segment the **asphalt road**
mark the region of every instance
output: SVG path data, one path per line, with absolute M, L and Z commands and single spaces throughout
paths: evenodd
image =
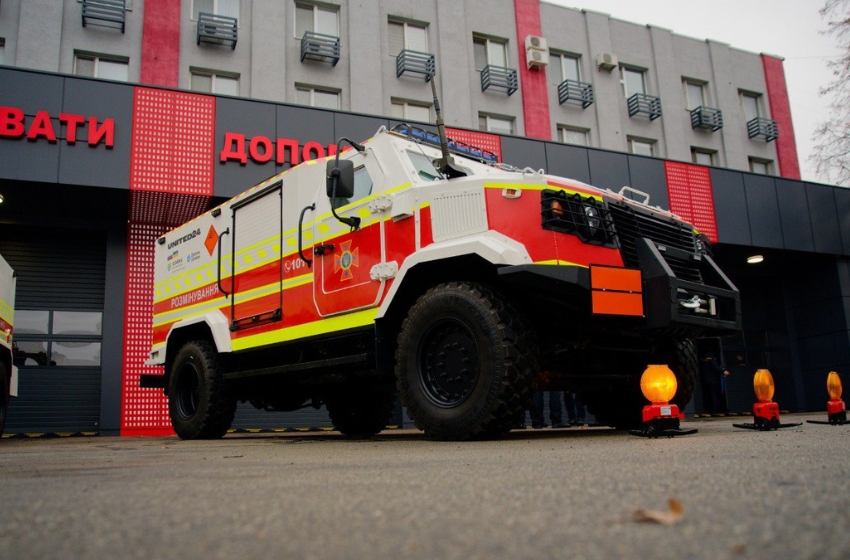
M 348 440 L 335 433 L 232 435 L 217 441 L 182 441 L 174 437 L 142 438 L 96 437 L 22 440 L 5 438 L 0 444 L 0 559 L 220 559 L 259 558 L 290 559 L 533 559 L 559 558 L 724 559 L 850 558 L 850 426 L 810 425 L 770 432 L 733 429 L 732 420 L 716 419 L 683 423 L 683 427 L 698 427 L 699 434 L 673 439 L 645 439 L 603 428 L 515 431 L 502 441 L 463 443 L 433 442 L 415 430 L 390 431 L 368 440 Z M 672 497 L 684 508 L 680 521 L 672 525 L 635 521 L 635 509 L 666 511 Z M 783 415 L 785 423 L 821 418 L 826 415 Z

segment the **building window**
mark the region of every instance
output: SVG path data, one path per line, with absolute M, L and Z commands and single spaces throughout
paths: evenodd
M 628 138 L 629 147 L 629 151 L 634 154 L 646 156 L 656 156 L 656 141 L 650 139 L 632 138 Z
M 589 130 L 587 129 L 564 126 L 558 126 L 558 133 L 560 141 L 564 143 L 577 145 L 588 146 Z
M 749 162 L 750 171 L 754 173 L 766 175 L 772 175 L 772 161 L 760 158 L 750 157 Z
M 129 77 L 128 72 L 128 59 L 103 55 L 76 53 L 74 61 L 74 75 L 85 76 L 118 81 L 128 81 Z
M 341 92 L 337 90 L 326 89 L 303 85 L 296 85 L 296 103 L 316 107 L 339 110 L 341 106 L 340 104 Z
M 761 117 L 761 95 L 756 93 L 746 92 L 741 91 L 740 95 L 742 110 L 744 114 L 746 123 L 755 119 Z
M 200 13 L 207 13 L 235 18 L 239 19 L 240 5 L 240 0 L 193 0 L 193 19 L 197 20 Z
M 623 66 L 621 69 L 621 80 L 625 97 L 627 98 L 635 94 L 646 94 L 646 83 L 645 79 L 646 71 L 635 69 Z
M 431 113 L 430 104 L 418 102 L 412 102 L 396 99 L 391 100 L 391 116 L 396 119 L 407 121 L 431 122 Z
M 716 165 L 716 157 L 717 151 L 699 148 L 692 148 L 691 151 L 693 164 L 694 163 L 707 166 L 712 166 Z
M 197 69 L 191 69 L 191 90 L 199 92 L 239 96 L 239 76 L 232 74 L 224 74 Z
M 5 64 L 5 40 L 4 38 L 0 38 L 0 65 Z
M 683 80 L 683 85 L 686 105 L 686 109 L 690 111 L 706 105 L 705 92 L 705 83 L 691 80 Z
M 305 3 L 296 1 L 295 35 L 298 39 L 302 38 L 305 32 L 314 32 L 337 37 L 339 36 L 338 7 Z
M 566 80 L 581 81 L 580 62 L 580 57 L 576 55 L 552 53 L 550 51 L 550 63 L 549 67 L 552 68 L 553 75 L 559 84 Z
M 476 71 L 481 71 L 488 65 L 503 67 L 508 67 L 507 46 L 507 42 L 500 39 L 494 39 L 474 36 L 473 40 L 475 67 Z
M 17 310 L 15 314 L 15 343 L 14 363 L 19 367 L 52 367 L 56 366 L 77 367 L 97 367 L 101 366 L 102 316 L 101 311 L 69 311 Z
M 428 53 L 427 30 L 427 25 L 404 22 L 393 21 L 389 21 L 389 54 L 395 59 L 402 50 L 410 50 L 424 53 Z
M 487 115 L 489 114 L 479 114 L 479 130 L 500 134 L 514 134 L 514 118 L 510 117 Z

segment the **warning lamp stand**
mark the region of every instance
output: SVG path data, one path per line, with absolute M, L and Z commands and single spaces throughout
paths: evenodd
M 827 388 L 830 398 L 827 404 L 827 413 L 828 421 L 823 421 L 807 420 L 808 423 L 817 424 L 840 425 L 848 424 L 845 403 L 841 398 L 842 390 L 842 386 L 840 378 L 836 372 L 830 372 L 827 381 Z
M 738 428 L 765 431 L 801 426 L 803 423 L 780 423 L 780 412 L 778 403 L 772 401 L 774 390 L 774 383 L 771 373 L 766 369 L 759 369 L 754 376 L 754 387 L 758 401 L 753 406 L 754 423 L 733 424 L 733 426 Z
M 649 365 L 641 378 L 640 386 L 644 395 L 651 404 L 644 406 L 642 413 L 642 425 L 640 429 L 629 431 L 633 435 L 644 437 L 672 437 L 697 433 L 698 429 L 680 430 L 680 421 L 683 417 L 677 405 L 668 402 L 675 395 L 677 388 L 677 381 L 674 373 L 665 365 Z
M 640 429 L 629 431 L 633 435 L 652 438 L 655 437 L 672 437 L 697 433 L 698 429 L 692 429 L 684 430 L 680 429 L 680 421 L 683 417 L 683 414 L 679 412 L 678 406 L 674 404 L 651 404 L 644 407 L 642 413 L 642 425 Z

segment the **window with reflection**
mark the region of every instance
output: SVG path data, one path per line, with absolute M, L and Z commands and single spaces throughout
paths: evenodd
M 101 366 L 102 326 L 103 313 L 99 311 L 71 311 L 17 310 L 14 331 L 14 364 L 21 368 L 34 367 L 97 367 Z

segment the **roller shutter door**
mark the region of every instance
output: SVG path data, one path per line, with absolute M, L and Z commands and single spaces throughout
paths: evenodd
M 102 314 L 104 305 L 106 233 L 98 231 L 0 225 L 0 251 L 17 273 L 15 341 L 21 351 L 15 356 L 20 372 L 19 396 L 11 401 L 6 426 L 6 433 L 98 432 L 100 420 Z

